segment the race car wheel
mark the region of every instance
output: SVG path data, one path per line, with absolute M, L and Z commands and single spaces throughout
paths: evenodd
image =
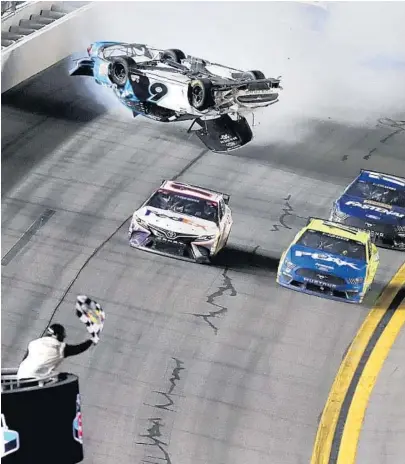
M 244 73 L 243 72 L 242 79 L 250 80 L 254 80 L 265 79 L 265 77 L 264 73 L 258 70 L 251 70 L 253 71 L 248 71 Z
M 163 54 L 162 59 L 168 59 L 173 61 L 177 63 L 181 63 L 181 59 L 182 60 L 186 58 L 186 56 L 183 51 L 182 51 L 178 49 L 167 49 L 169 50 L 165 50 Z
M 189 87 L 188 96 L 190 105 L 199 111 L 203 111 L 213 106 L 215 102 L 213 97 L 212 90 L 213 86 L 211 81 L 205 77 L 201 79 L 197 79 L 190 82 Z
M 135 61 L 131 58 L 117 57 L 119 58 L 115 58 L 111 65 L 110 72 L 109 76 L 111 81 L 119 87 L 124 87 L 127 82 L 129 75 L 129 68 L 131 65 L 135 65 Z

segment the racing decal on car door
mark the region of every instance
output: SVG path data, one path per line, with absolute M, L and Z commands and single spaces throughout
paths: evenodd
M 133 91 L 134 95 L 142 102 L 148 101 L 154 103 L 156 103 L 164 97 L 168 93 L 168 89 L 166 85 L 162 83 L 158 82 L 151 82 L 147 76 L 133 72 L 130 76 L 130 80 L 129 81 Z
M 149 97 L 148 101 L 157 103 L 160 100 L 168 93 L 168 89 L 166 85 L 162 83 L 156 82 L 149 87 L 150 99 Z

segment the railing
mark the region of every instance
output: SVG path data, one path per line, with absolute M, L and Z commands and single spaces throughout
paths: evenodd
M 15 13 L 23 4 L 25 4 L 30 3 L 27 1 L 2 1 L 1 4 L 1 15 L 2 19 L 7 16 L 8 17 Z
M 52 373 L 48 376 L 42 377 L 39 379 L 17 379 L 17 369 L 13 368 L 1 368 L 1 392 L 4 392 L 18 389 L 18 390 L 35 387 L 37 388 L 53 382 L 58 382 L 60 374 L 56 373 Z

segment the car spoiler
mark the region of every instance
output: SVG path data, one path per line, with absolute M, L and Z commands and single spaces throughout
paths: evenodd
M 359 231 L 359 229 L 345 225 L 321 218 L 315 217 L 309 217 L 306 225 L 310 225 L 308 224 L 313 220 L 318 220 L 322 221 L 323 224 L 327 226 L 333 227 L 344 230 L 351 233 L 357 234 Z
M 395 175 L 387 173 L 379 172 L 381 171 L 376 171 L 368 169 L 361 169 L 360 172 L 360 174 L 364 172 L 372 173 L 378 175 L 391 177 L 394 179 L 398 179 L 405 182 L 405 177 L 402 177 Z
M 228 204 L 230 200 L 230 194 L 226 194 L 222 192 L 217 191 L 204 187 L 193 185 L 194 184 L 185 183 L 185 185 L 197 189 L 202 189 L 209 192 L 217 194 L 223 196 L 225 204 Z M 167 179 L 166 179 L 162 181 L 161 185 L 162 185 L 169 180 Z

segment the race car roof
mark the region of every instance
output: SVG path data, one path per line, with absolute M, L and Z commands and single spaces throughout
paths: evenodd
M 172 181 L 164 181 L 160 187 L 165 189 L 176 193 L 180 193 L 196 197 L 202 199 L 217 202 L 222 198 L 223 198 L 225 194 L 207 189 L 201 187 L 183 183 Z
M 359 175 L 358 180 L 371 183 L 378 184 L 396 189 L 405 189 L 405 178 L 401 178 L 401 177 L 374 171 L 366 170 L 362 170 Z
M 369 241 L 370 237 L 369 232 L 364 231 L 353 228 L 345 225 L 322 219 L 314 218 L 310 218 L 306 229 L 317 230 L 321 232 L 325 232 L 331 234 L 360 242 L 365 244 Z

